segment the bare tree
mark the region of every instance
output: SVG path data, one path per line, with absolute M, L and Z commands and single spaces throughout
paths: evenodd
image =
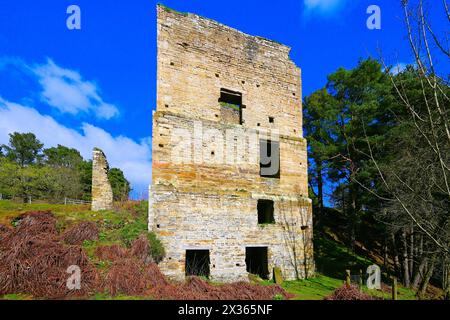
M 417 287 L 420 296 L 424 293 L 437 265 L 441 262 L 441 271 L 442 286 L 448 298 L 449 293 L 450 217 L 450 91 L 447 78 L 441 75 L 439 65 L 435 62 L 443 59 L 448 65 L 449 59 L 449 45 L 446 32 L 443 36 L 438 35 L 434 30 L 429 17 L 429 3 L 422 0 L 408 1 L 402 0 L 401 4 L 408 41 L 415 64 L 399 75 L 389 74 L 393 88 L 400 104 L 405 108 L 405 117 L 399 121 L 415 138 L 397 142 L 396 155 L 389 165 L 380 163 L 374 154 L 373 149 L 367 138 L 368 151 L 366 155 L 373 163 L 386 193 L 382 195 L 362 185 L 366 189 L 372 192 L 386 204 L 386 208 L 383 221 L 388 222 L 393 241 L 394 258 L 398 259 L 402 270 L 404 285 Z M 443 0 L 443 15 L 446 19 L 445 23 L 450 23 L 448 4 Z M 391 68 L 382 60 L 386 70 Z M 401 255 L 397 254 L 399 248 Z

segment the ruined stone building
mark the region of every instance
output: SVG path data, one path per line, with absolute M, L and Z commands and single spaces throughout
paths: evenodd
M 313 272 L 311 202 L 308 198 L 306 141 L 303 137 L 302 127 L 301 76 L 300 70 L 289 58 L 290 47 L 263 38 L 249 35 L 195 14 L 180 13 L 158 5 L 157 34 L 158 61 L 157 66 L 157 104 L 153 119 L 152 185 L 150 189 L 149 230 L 154 231 L 163 243 L 167 255 L 160 265 L 162 271 L 172 279 L 181 280 L 190 275 L 203 275 L 217 281 L 248 281 L 249 272 L 265 278 L 271 278 L 275 267 L 280 268 L 285 279 L 294 279 Z
M 109 179 L 108 180 L 109 165 L 105 155 L 101 149 L 95 148 L 93 151 L 92 174 L 92 198 L 91 209 L 92 211 L 111 210 L 113 207 L 113 193 L 111 185 Z

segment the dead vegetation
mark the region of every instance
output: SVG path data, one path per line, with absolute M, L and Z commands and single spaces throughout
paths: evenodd
M 184 283 L 170 283 L 160 271 L 151 254 L 151 247 L 146 235 L 142 234 L 130 244 L 130 248 L 117 244 L 97 246 L 94 251 L 95 261 L 91 261 L 82 245 L 85 240 L 95 241 L 99 238 L 99 227 L 94 222 L 82 222 L 59 233 L 56 224 L 56 219 L 50 211 L 37 211 L 23 214 L 16 219 L 14 229 L 0 224 L 0 295 L 19 293 L 30 294 L 36 298 L 64 299 L 77 298 L 88 298 L 97 293 L 105 293 L 113 296 L 120 295 L 150 297 L 154 299 L 174 299 L 178 300 L 191 299 L 209 300 L 218 299 L 249 300 L 268 300 L 278 296 L 286 298 L 292 297 L 277 285 L 263 286 L 244 282 L 222 285 L 214 285 L 197 277 L 190 278 Z M 79 266 L 81 273 L 81 290 L 69 290 L 66 284 L 71 274 L 67 273 L 67 268 L 73 265 Z M 99 261 L 103 262 L 101 269 L 95 264 Z
M 149 242 L 146 236 L 147 235 L 141 234 L 139 238 L 134 241 L 131 247 L 131 255 L 136 258 L 140 260 L 141 262 L 146 263 L 153 262 L 151 257 L 149 254 L 151 248 L 150 247 Z
M 145 235 L 142 235 L 134 241 L 130 250 L 118 245 L 104 246 L 97 248 L 96 254 L 99 258 L 112 262 L 112 265 L 107 273 L 102 285 L 112 296 L 120 294 L 135 296 L 149 296 L 155 299 L 167 299 L 184 300 L 188 299 L 203 300 L 215 300 L 219 299 L 234 300 L 272 300 L 274 296 L 279 295 L 287 299 L 293 296 L 286 293 L 282 288 L 276 285 L 266 286 L 256 285 L 243 282 L 223 285 L 213 285 L 202 279 L 197 277 L 188 278 L 187 283 L 170 283 L 160 271 L 157 265 L 148 255 L 150 249 L 147 241 Z
M 371 296 L 365 293 L 361 292 L 359 288 L 355 285 L 351 285 L 349 286 L 345 285 L 340 288 L 336 289 L 331 295 L 325 298 L 325 300 L 373 300 L 375 299 Z
M 141 296 L 145 294 L 147 283 L 146 279 L 143 276 L 142 266 L 135 261 L 137 260 L 130 258 L 123 259 L 120 259 L 113 263 L 106 275 L 103 286 L 113 297 L 119 294 L 123 294 L 131 296 Z
M 97 247 L 95 253 L 97 257 L 101 260 L 106 261 L 111 261 L 113 262 L 118 260 L 123 259 L 128 257 L 128 250 L 122 246 L 118 244 L 113 244 L 115 245 L 105 246 L 101 246 Z
M 95 268 L 89 261 L 86 255 L 80 246 L 66 245 L 62 243 L 56 228 L 56 220 L 50 212 L 30 212 L 20 216 L 16 227 L 12 229 L 0 240 L 0 295 L 15 293 L 28 293 L 36 297 L 53 298 L 63 298 L 75 296 L 86 296 L 97 290 L 98 274 Z M 74 265 L 80 266 L 82 276 L 81 289 L 76 291 L 71 291 L 66 287 L 66 282 L 70 275 L 67 272 L 67 267 Z
M 244 282 L 240 282 L 222 285 L 213 285 L 197 277 L 191 277 L 182 285 L 168 285 L 155 288 L 149 292 L 155 297 L 179 300 L 195 299 L 198 300 L 272 300 L 276 296 L 280 296 L 286 299 L 292 298 L 294 296 L 287 293 L 280 286 L 276 285 L 265 286 L 252 284 Z
M 6 226 L 2 224 L 0 224 L 0 242 L 7 236 L 8 236 L 11 231 L 11 229 Z
M 93 241 L 98 240 L 99 229 L 98 229 L 97 225 L 93 222 L 88 221 L 84 221 L 72 227 L 67 230 L 62 234 L 62 238 L 65 243 L 73 245 L 80 245 L 86 240 Z

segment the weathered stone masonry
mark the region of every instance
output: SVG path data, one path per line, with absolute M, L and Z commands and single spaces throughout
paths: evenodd
M 111 210 L 113 206 L 113 194 L 111 186 L 108 177 L 109 165 L 106 158 L 105 154 L 101 150 L 97 148 L 93 150 L 92 180 L 92 202 L 91 206 L 92 211 Z
M 166 257 L 159 267 L 166 275 L 177 280 L 185 279 L 186 250 L 209 250 L 210 266 L 210 278 L 219 281 L 248 280 L 246 253 L 248 248 L 264 248 L 267 252 L 267 269 L 270 273 L 274 266 L 281 267 L 284 277 L 288 279 L 304 276 L 305 271 L 312 273 L 314 268 L 312 256 L 312 223 L 311 202 L 308 198 L 306 141 L 303 137 L 302 119 L 300 69 L 289 59 L 289 48 L 269 40 L 247 35 L 239 31 L 193 14 L 181 14 L 158 5 L 158 22 L 157 107 L 153 119 L 153 177 L 150 191 L 149 230 L 156 232 L 166 248 Z M 224 149 L 222 140 L 198 140 L 199 124 L 203 133 L 213 130 L 226 138 L 227 130 L 237 133 L 230 143 L 237 149 L 245 149 L 256 157 L 242 156 L 239 163 L 226 163 L 214 160 Z M 280 178 L 260 177 L 260 139 L 278 141 L 280 153 Z M 273 223 L 258 223 L 259 201 L 273 202 Z M 184 152 L 176 152 L 180 141 L 173 137 L 181 130 L 190 142 Z M 221 102 L 222 94 L 239 100 L 240 109 L 233 109 Z M 258 133 L 256 144 L 240 138 Z M 275 140 L 271 133 L 278 130 L 280 136 Z

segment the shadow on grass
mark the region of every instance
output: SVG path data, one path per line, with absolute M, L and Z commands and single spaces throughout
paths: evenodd
M 352 274 L 359 274 L 360 270 L 364 273 L 369 265 L 373 264 L 369 259 L 359 256 L 343 245 L 337 242 L 326 234 L 322 232 L 316 232 L 314 236 L 314 254 L 316 266 L 316 271 L 327 276 L 344 279 L 345 275 L 345 270 L 350 269 Z

